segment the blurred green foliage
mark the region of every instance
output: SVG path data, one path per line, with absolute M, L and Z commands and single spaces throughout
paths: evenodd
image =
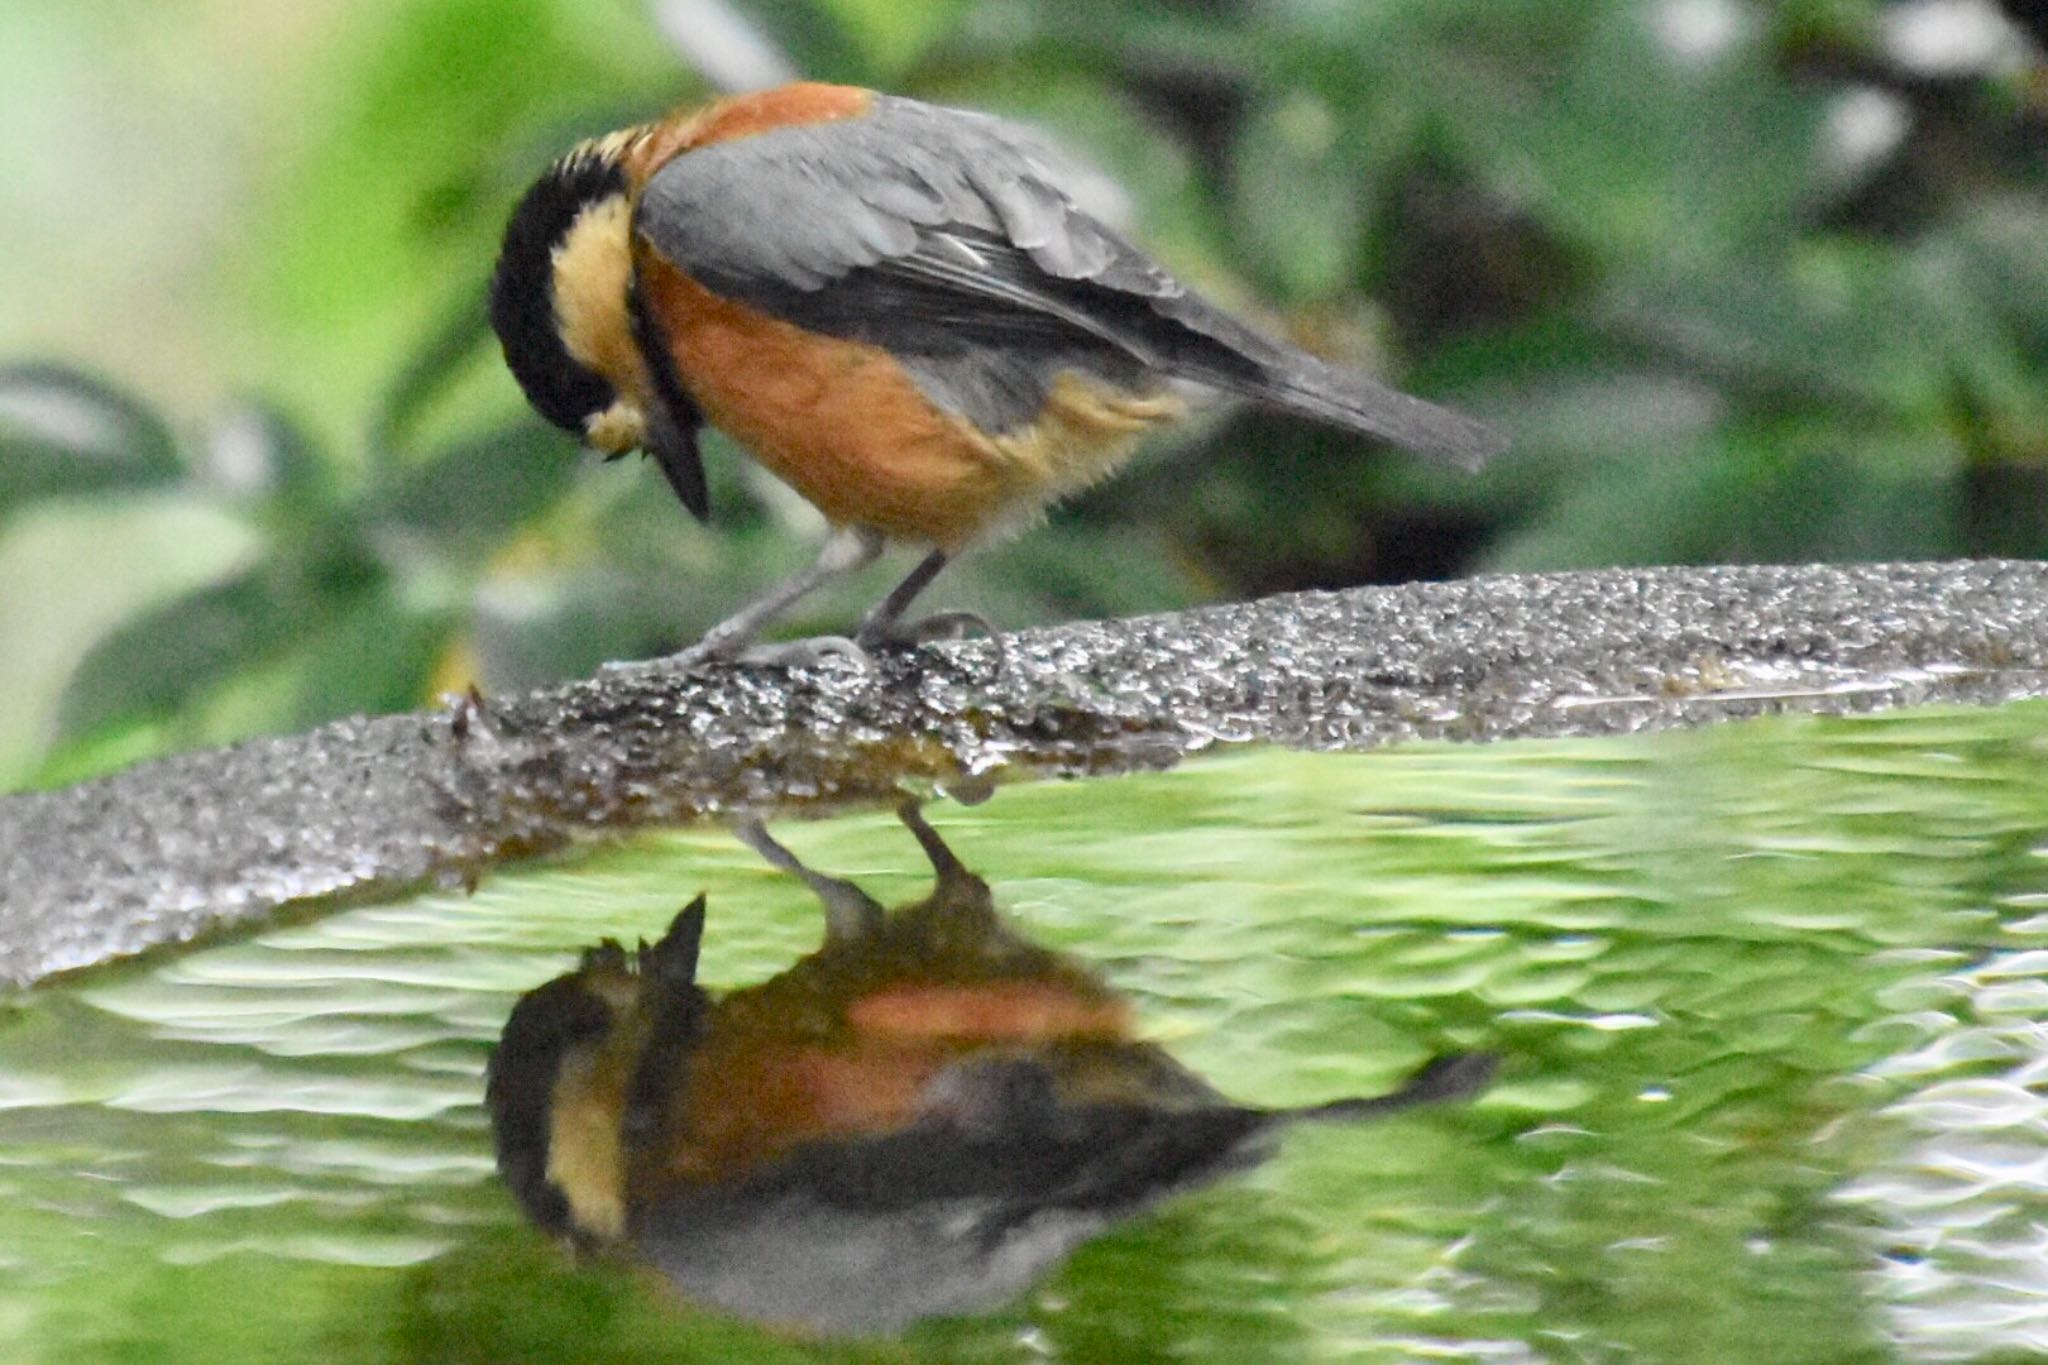
M 733 0 L 443 0 L 310 7 L 264 80 L 246 79 L 245 5 L 219 0 L 188 18 L 239 83 L 219 100 L 242 190 L 205 224 L 210 264 L 195 287 L 168 254 L 156 264 L 190 331 L 136 304 L 128 344 L 95 348 L 57 289 L 25 277 L 17 292 L 66 326 L 27 326 L 23 366 L 0 376 L 0 574 L 17 589 L 0 607 L 0 786 L 54 781 L 162 749 L 412 704 L 469 681 L 507 689 L 674 647 L 807 557 L 814 520 L 730 447 L 713 444 L 714 525 L 691 525 L 652 471 L 599 470 L 525 411 L 484 330 L 479 297 L 506 208 L 535 171 L 570 140 L 714 93 L 705 71 L 786 68 L 1033 119 L 1127 190 L 1132 228 L 1185 277 L 1323 351 L 1496 418 L 1518 448 L 1485 476 L 1462 480 L 1294 422 L 1242 410 L 1206 418 L 1040 530 L 949 571 L 934 597 L 1013 625 L 1308 586 L 1616 563 L 2042 554 L 2048 543 L 2048 83 L 2023 34 L 2007 29 L 1982 61 L 1932 70 L 1898 40 L 1901 7 L 1874 0 L 1588 0 L 1571 6 L 1525 0 Z M 110 358 L 145 352 L 153 377 L 220 337 L 238 383 L 189 361 L 174 385 L 202 418 L 170 418 L 107 371 Z M 6 30 L 122 59 L 103 7 L 36 0 Z M 842 627 L 883 580 L 821 597 L 794 629 Z M 89 208 L 109 161 L 49 153 L 36 185 L 70 174 Z M 130 259 L 93 236 L 106 211 L 79 209 L 81 241 L 109 271 Z M 210 187 L 226 175 L 194 162 L 167 177 Z

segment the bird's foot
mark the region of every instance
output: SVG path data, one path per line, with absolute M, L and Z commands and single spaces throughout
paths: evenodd
M 790 668 L 810 667 L 831 658 L 846 661 L 864 668 L 873 666 L 872 656 L 856 640 L 845 636 L 825 635 L 769 645 L 754 645 L 744 648 L 734 657 L 742 664 Z
M 812 667 L 832 658 L 872 669 L 877 651 L 904 648 L 913 649 L 930 641 L 965 639 L 973 630 L 982 632 L 996 645 L 998 674 L 1006 661 L 1003 638 L 986 618 L 974 612 L 956 611 L 932 614 L 914 621 L 864 622 L 854 636 L 825 635 L 772 644 L 755 644 L 750 634 L 713 629 L 693 645 L 654 661 L 606 663 L 601 670 L 607 673 L 630 673 L 651 670 L 692 672 L 722 664 L 790 668 Z
M 989 639 L 996 651 L 995 674 L 999 676 L 1006 670 L 1008 660 L 1004 637 L 987 618 L 976 612 L 960 610 L 933 613 L 912 621 L 900 620 L 864 621 L 854 637 L 854 644 L 864 652 L 890 648 L 916 648 L 929 642 L 961 640 L 978 631 Z
M 978 613 L 963 610 L 933 613 L 912 621 L 897 619 L 864 621 L 854 637 L 857 644 L 866 649 L 894 646 L 913 647 L 933 641 L 965 639 L 971 631 L 979 631 L 993 640 L 1000 640 L 999 634 L 987 618 Z
M 855 640 L 844 636 L 828 635 L 771 644 L 757 644 L 738 637 L 717 637 L 715 633 L 695 644 L 666 657 L 659 664 L 666 670 L 694 671 L 719 664 L 790 668 L 810 667 L 829 659 L 845 660 L 864 667 L 872 663 L 870 656 Z

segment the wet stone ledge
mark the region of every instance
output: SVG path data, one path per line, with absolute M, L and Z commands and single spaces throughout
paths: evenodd
M 1627 570 L 1519 576 L 1290 596 L 1168 615 L 1022 631 L 1006 638 L 1003 662 L 987 640 L 938 645 L 862 665 L 831 657 L 807 668 L 723 668 L 687 675 L 649 663 L 463 710 L 344 720 L 310 732 L 160 760 L 65 790 L 0 798 L 0 985 L 15 985 L 248 923 L 291 903 L 384 896 L 424 884 L 470 881 L 500 859 L 546 851 L 590 831 L 687 822 L 738 808 L 851 805 L 885 798 L 905 779 L 965 790 L 1012 779 L 1157 769 L 1219 744 L 1270 743 L 1312 750 L 1361 750 L 1415 738 L 1469 740 L 1609 734 L 1790 711 L 1849 712 L 1933 702 L 1993 703 L 2048 694 L 2048 565 L 2016 561 L 1935 564 Z

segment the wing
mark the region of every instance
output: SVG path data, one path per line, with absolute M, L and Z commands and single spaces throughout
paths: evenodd
M 1258 369 L 1239 352 L 1271 347 L 1212 308 L 1208 320 L 1236 343 L 1223 345 L 1169 316 L 1191 302 L 1186 290 L 1123 238 L 1073 205 L 1028 133 L 990 117 L 880 95 L 865 118 L 789 128 L 679 155 L 650 179 L 638 206 L 637 230 L 663 255 L 710 289 L 812 330 L 881 345 L 900 357 L 933 398 L 990 430 L 1007 431 L 1036 417 L 1053 374 L 1066 365 L 1130 386 L 1151 387 L 1160 375 L 1220 369 L 1250 380 Z
M 1026 131 L 987 116 L 880 95 L 864 118 L 782 129 L 685 153 L 651 176 L 637 208 L 637 229 L 647 243 L 708 288 L 806 328 L 884 346 L 902 359 L 930 396 L 989 430 L 1007 431 L 1036 416 L 1054 373 L 1072 367 L 1142 391 L 1171 378 L 1192 380 L 1388 437 L 1417 449 L 1466 456 L 1497 441 L 1474 439 L 1476 423 L 1341 371 L 1254 332 L 1194 293 L 1111 228 L 1079 209 L 1058 185 L 1050 160 Z

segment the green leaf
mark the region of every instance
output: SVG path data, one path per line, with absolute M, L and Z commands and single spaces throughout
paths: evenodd
M 206 447 L 208 471 L 215 483 L 232 496 L 253 503 L 275 523 L 283 512 L 281 533 L 335 508 L 338 492 L 333 464 L 302 425 L 276 405 L 258 400 L 230 409 L 211 426 Z
M 175 438 L 165 422 L 130 394 L 80 372 L 55 365 L 25 365 L 0 370 L 0 519 L 33 499 L 109 490 L 156 487 L 177 481 L 184 474 Z
M 1374 175 L 1386 169 L 1361 157 L 1359 147 L 1345 139 L 1343 125 L 1327 102 L 1309 91 L 1294 91 L 1265 105 L 1255 114 L 1237 142 L 1232 175 L 1240 238 L 1266 274 L 1291 298 L 1316 298 L 1332 294 L 1355 278 Z
M 296 724 L 313 725 L 353 712 L 384 713 L 406 710 L 426 703 L 431 672 L 449 644 L 457 618 L 453 609 L 422 607 L 407 603 L 388 590 L 371 590 L 340 606 L 306 642 L 295 706 Z
M 428 536 L 444 544 L 453 539 L 496 540 L 548 507 L 568 487 L 576 466 L 577 448 L 564 434 L 535 420 L 527 420 L 447 446 L 431 463 L 411 473 L 372 503 L 367 516 L 377 525 Z
M 479 591 L 468 637 L 483 684 L 492 692 L 517 690 L 586 674 L 606 661 L 650 657 L 682 647 L 718 617 L 720 602 L 706 602 L 705 585 L 665 564 L 631 564 L 622 557 L 494 580 Z M 741 551 L 729 567 L 734 577 L 749 568 Z
M 2048 445 L 2048 266 L 2041 245 L 2048 237 L 2048 207 L 2008 202 L 1984 206 L 1916 244 L 1903 266 L 1917 299 L 1913 332 L 1927 348 L 1929 368 L 1946 370 L 1997 449 L 2009 450 L 2031 464 Z
M 307 625 L 304 604 L 281 586 L 272 573 L 255 570 L 203 588 L 135 618 L 117 628 L 90 651 L 74 673 L 59 712 L 59 736 L 69 741 L 117 724 L 173 713 L 196 701 L 201 694 L 288 646 Z
M 1650 6 L 1607 3 L 1553 75 L 1531 90 L 1531 105 L 1508 123 L 1496 98 L 1489 112 L 1499 125 L 1491 142 L 1503 183 L 1519 183 L 1537 217 L 1580 248 L 1609 260 L 1688 263 L 1747 253 L 1786 238 L 1812 206 L 1828 107 L 1823 87 L 1784 80 L 1765 44 L 1737 34 L 1719 51 L 1685 54 L 1659 43 Z
M 1906 272 L 1899 252 L 1863 243 L 1833 240 L 1808 243 L 1791 257 L 1733 258 L 1684 271 L 1619 274 L 1590 311 L 1602 326 L 1753 395 L 1825 402 L 1850 410 L 1862 405 L 1916 418 L 1940 409 L 1948 400 L 1952 370 L 1944 339 L 1925 325 L 1930 315 L 1947 313 L 1952 305 Z
M 815 0 L 814 11 L 830 12 L 865 53 L 868 67 L 878 73 L 883 84 L 893 84 L 913 63 L 958 23 L 971 7 L 967 0 L 926 0 L 910 5 L 897 0 Z
M 177 746 L 172 726 L 164 717 L 104 727 L 54 747 L 20 784 L 22 790 L 50 790 L 93 779 L 157 756 Z
M 1549 498 L 1523 527 L 1502 537 L 1484 559 L 1488 570 L 1531 571 L 1619 564 L 1768 562 L 1939 558 L 1960 552 L 1960 450 L 1940 428 L 1860 427 L 1834 412 L 1764 420 L 1590 460 L 1562 469 Z
M 1108 529 L 1060 522 L 983 555 L 971 556 L 949 569 L 918 604 L 916 612 L 962 609 L 983 613 L 1000 630 L 1090 616 L 1127 616 L 1185 607 L 1202 598 L 1203 590 L 1160 532 L 1129 528 Z
M 372 454 L 381 454 L 402 448 L 415 433 L 422 415 L 446 393 L 483 348 L 490 333 L 482 281 L 458 290 L 422 345 L 406 360 L 375 410 L 369 436 Z
M 679 94 L 674 62 L 638 4 L 591 5 L 565 0 L 412 0 L 406 4 L 345 7 L 350 20 L 322 52 L 316 96 L 298 96 L 288 107 L 295 149 L 285 174 L 269 179 L 249 221 L 262 250 L 247 254 L 243 272 L 260 321 L 280 340 L 264 356 L 256 379 L 328 427 L 353 427 L 372 409 L 397 356 L 441 316 L 450 282 L 474 278 L 493 256 L 513 199 L 567 143 L 554 141 L 514 166 L 514 151 L 531 152 L 543 130 L 599 131 L 584 121 L 599 109 L 626 122 L 651 116 Z

